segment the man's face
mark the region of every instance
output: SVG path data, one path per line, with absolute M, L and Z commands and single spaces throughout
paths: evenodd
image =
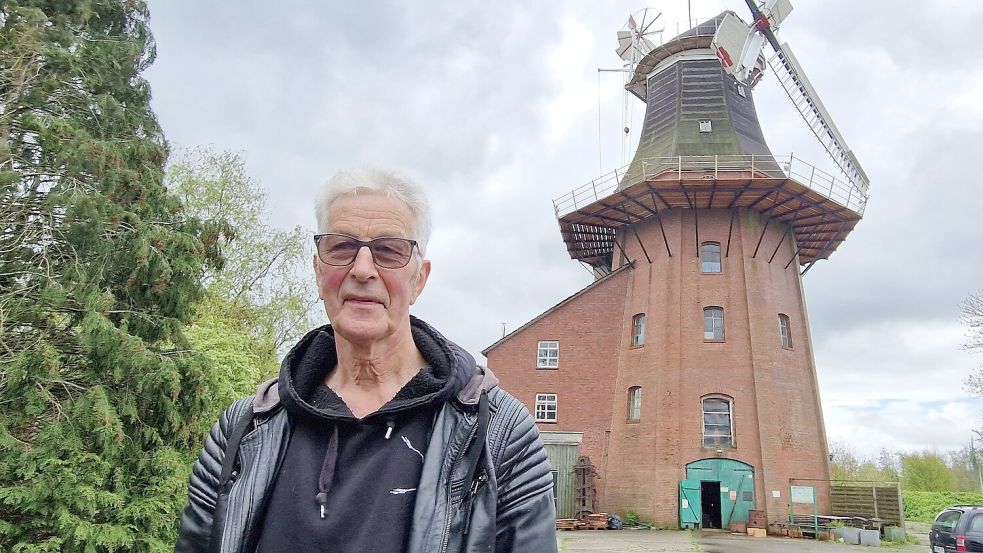
M 353 263 L 347 266 L 334 266 L 322 263 L 315 252 L 313 260 L 319 294 L 336 334 L 353 344 L 368 345 L 384 340 L 401 328 L 409 327 L 409 306 L 413 304 L 425 286 L 430 270 L 430 261 L 424 260 L 421 267 L 416 258 L 416 250 L 406 267 L 395 269 L 381 268 L 374 264 L 369 248 L 363 247 L 359 251 Z M 330 225 L 326 232 L 346 234 L 365 241 L 381 237 L 397 237 L 413 239 L 411 211 L 401 202 L 381 194 L 361 193 L 356 196 L 343 196 L 333 202 L 329 211 Z

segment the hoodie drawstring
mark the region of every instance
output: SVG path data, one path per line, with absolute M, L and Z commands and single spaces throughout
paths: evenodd
M 332 428 L 318 481 L 318 492 L 315 497 L 316 501 L 319 506 L 319 514 L 321 519 L 326 518 L 326 507 L 328 499 L 328 494 L 333 486 L 338 455 L 338 448 L 339 436 L 338 426 L 336 423 Z M 390 439 L 395 426 L 395 418 L 389 417 L 386 421 L 387 431 L 386 429 L 385 439 Z
M 335 473 L 335 469 L 338 457 L 338 426 L 336 423 L 332 428 L 318 482 L 319 491 L 316 495 L 315 499 L 319 505 L 321 519 L 325 519 L 325 507 L 327 503 L 328 495 L 333 485 Z

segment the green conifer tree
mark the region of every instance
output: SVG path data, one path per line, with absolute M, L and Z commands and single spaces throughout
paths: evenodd
M 161 176 L 168 149 L 149 105 L 149 86 L 139 75 L 155 57 L 146 6 L 141 0 L 0 0 L 0 365 L 0 551 L 169 551 L 186 486 L 188 454 L 199 447 L 206 360 L 190 353 L 181 331 L 202 295 L 201 274 L 221 262 L 216 244 L 220 228 L 186 216 L 178 199 L 166 192 Z

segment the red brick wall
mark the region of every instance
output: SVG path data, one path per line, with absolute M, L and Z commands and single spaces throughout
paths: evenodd
M 557 393 L 557 423 L 537 423 L 541 431 L 566 431 L 583 432 L 580 454 L 589 456 L 599 473 L 598 498 L 602 505 L 604 500 L 606 439 L 610 422 L 618 353 L 621 347 L 624 301 L 630 270 L 626 270 L 597 282 L 574 298 L 562 303 L 486 352 L 488 366 L 500 380 L 503 387 L 519 399 L 534 413 L 536 393 Z M 537 369 L 537 349 L 539 340 L 559 340 L 559 365 L 557 369 Z
M 628 460 L 608 466 L 607 510 L 620 512 L 635 508 L 642 516 L 665 526 L 678 524 L 678 482 L 685 477 L 685 465 L 701 458 L 726 457 L 754 466 L 756 507 L 766 510 L 773 521 L 787 516 L 788 478 L 828 479 L 826 445 L 797 262 L 784 269 L 796 250 L 781 224 L 771 223 L 765 231 L 762 216 L 745 210 L 738 212 L 731 232 L 731 212 L 726 210 L 674 210 L 661 216 L 670 251 L 665 246 L 657 220 L 649 219 L 634 227 L 653 262 L 649 264 L 633 233 L 625 245 L 626 254 L 637 263 L 629 286 L 626 313 L 647 312 L 647 340 L 644 348 L 622 348 L 616 390 L 636 385 L 643 387 L 642 420 L 627 424 L 616 393 L 609 446 L 609 458 Z M 702 448 L 701 398 L 711 394 L 725 395 L 733 400 L 734 448 Z M 725 315 L 725 341 L 718 343 L 703 340 L 703 307 L 723 306 Z M 713 241 L 721 243 L 722 271 L 718 274 L 702 274 L 698 254 L 699 243 Z M 790 316 L 794 349 L 782 349 L 778 332 L 778 313 Z M 826 487 L 821 484 L 821 505 L 827 498 Z M 771 498 L 773 489 L 781 492 L 780 499 Z M 764 237 L 754 256 L 763 229 Z
M 536 392 L 558 393 L 558 424 L 539 424 L 542 430 L 584 431 L 581 453 L 589 455 L 600 472 L 601 509 L 612 512 L 638 511 L 642 519 L 672 527 L 678 525 L 678 482 L 686 476 L 685 465 L 699 459 L 721 457 L 739 460 L 754 467 L 756 507 L 767 511 L 770 521 L 787 518 L 789 481 L 819 488 L 820 510 L 828 507 L 828 485 L 816 481 L 829 479 L 826 442 L 798 262 L 784 268 L 795 252 L 795 243 L 777 221 L 765 226 L 764 216 L 741 209 L 733 219 L 730 210 L 673 210 L 661 214 L 668 251 L 657 219 L 638 222 L 622 245 L 635 268 L 617 273 L 541 317 L 488 351 L 488 363 L 507 387 L 533 410 Z M 735 447 L 702 447 L 702 398 L 713 393 L 732 398 Z M 725 341 L 707 342 L 703 337 L 703 307 L 722 306 L 725 314 Z M 535 369 L 538 340 L 560 340 L 560 369 L 553 371 Z M 721 243 L 722 273 L 701 274 L 698 247 L 707 240 Z M 641 420 L 627 421 L 627 390 L 634 385 L 642 388 Z M 645 345 L 631 348 L 631 318 L 636 313 L 646 313 Z M 778 313 L 789 316 L 794 348 L 781 348 Z M 643 242 L 651 264 L 646 258 L 638 241 Z

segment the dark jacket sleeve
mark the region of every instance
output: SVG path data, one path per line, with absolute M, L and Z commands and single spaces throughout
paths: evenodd
M 179 536 L 175 546 L 175 553 L 204 553 L 208 551 L 217 500 L 219 495 L 218 486 L 228 438 L 234 428 L 235 422 L 244 411 L 251 408 L 251 398 L 246 398 L 235 403 L 227 409 L 213 425 L 205 440 L 204 446 L 193 466 L 189 480 L 188 493 L 188 501 L 181 516 Z
M 512 396 L 502 392 L 506 397 L 496 415 L 510 419 L 503 427 L 505 434 L 501 439 L 501 447 L 494 457 L 500 460 L 496 471 L 498 483 L 498 495 L 496 553 L 555 553 L 557 549 L 555 525 L 555 508 L 553 498 L 553 482 L 547 457 L 537 429 L 527 409 Z

